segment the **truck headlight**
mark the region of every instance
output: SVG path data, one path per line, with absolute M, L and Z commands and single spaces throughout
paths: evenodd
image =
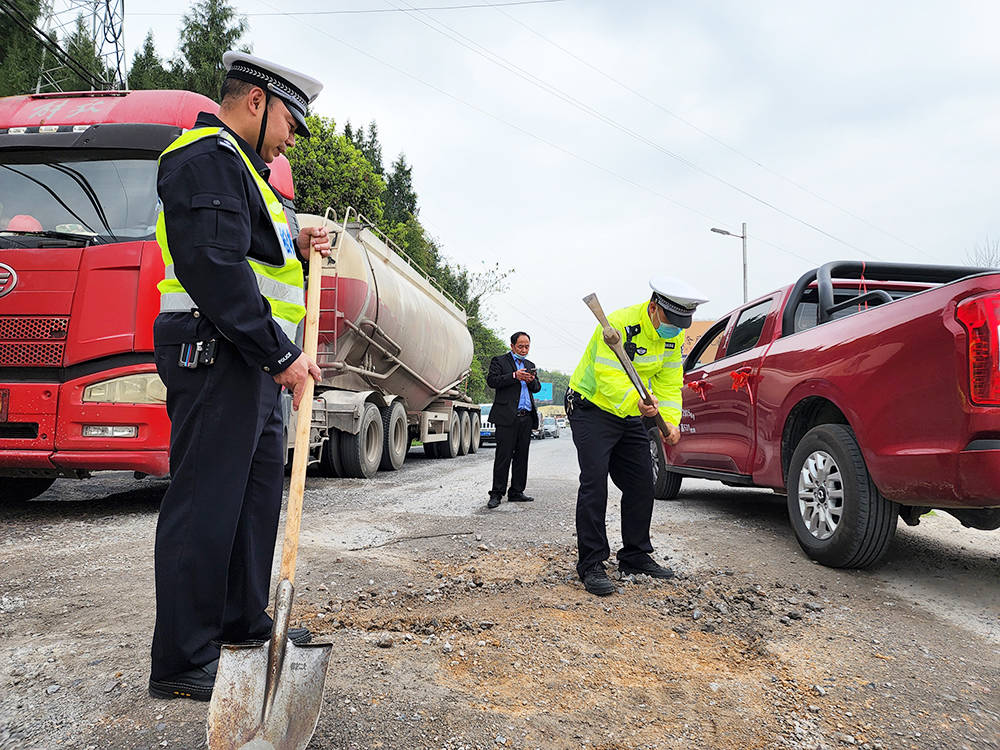
M 95 383 L 85 387 L 82 400 L 86 402 L 105 403 L 158 404 L 166 402 L 166 388 L 156 373 L 139 373 L 125 376 Z

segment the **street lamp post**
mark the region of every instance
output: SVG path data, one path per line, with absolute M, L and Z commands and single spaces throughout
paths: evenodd
M 724 229 L 718 228 L 711 228 L 711 231 L 719 234 L 741 238 L 742 242 L 743 276 L 743 302 L 746 303 L 748 299 L 747 278 L 747 226 L 745 222 L 742 223 L 742 234 L 735 234 Z

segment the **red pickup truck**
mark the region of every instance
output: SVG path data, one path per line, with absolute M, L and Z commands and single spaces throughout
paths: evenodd
M 878 562 L 891 543 L 899 517 L 912 526 L 930 509 L 943 509 L 971 528 L 1000 529 L 1000 269 L 846 262 L 831 262 L 802 276 L 796 283 L 743 305 L 717 322 L 699 339 L 685 359 L 681 441 L 665 451 L 656 434 L 651 434 L 657 497 L 671 499 L 679 494 L 683 476 L 713 479 L 728 485 L 764 487 L 786 495 L 790 521 L 799 543 L 809 557 L 833 567 L 869 567 Z

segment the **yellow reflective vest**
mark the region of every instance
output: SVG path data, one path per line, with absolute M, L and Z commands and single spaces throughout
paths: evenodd
M 265 204 L 279 243 L 282 248 L 284 261 L 282 265 L 273 265 L 247 257 L 247 261 L 253 271 L 261 295 L 268 301 L 274 321 L 291 341 L 295 341 L 297 325 L 305 317 L 304 294 L 304 281 L 301 264 L 296 255 L 294 242 L 283 206 L 269 185 L 257 171 L 234 137 L 223 128 L 202 126 L 184 133 L 165 149 L 160 158 L 205 138 L 224 138 L 231 144 L 251 174 Z M 157 284 L 161 295 L 160 312 L 186 312 L 198 306 L 177 278 L 167 241 L 166 219 L 162 207 L 157 218 L 156 235 L 165 266 L 165 278 Z
M 665 421 L 675 425 L 679 424 L 681 416 L 683 375 L 681 350 L 685 335 L 683 330 L 674 338 L 664 339 L 659 336 L 649 316 L 647 301 L 612 312 L 608 317 L 610 324 L 621 333 L 623 346 L 630 341 L 637 346 L 633 362 L 636 372 L 659 402 L 659 410 Z M 570 380 L 570 387 L 602 409 L 619 417 L 639 416 L 639 394 L 612 350 L 604 341 L 602 329 L 598 324 L 585 351 Z

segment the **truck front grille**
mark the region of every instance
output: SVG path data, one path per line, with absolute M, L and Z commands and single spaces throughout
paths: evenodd
M 0 316 L 0 367 L 58 367 L 62 365 L 65 345 L 64 341 L 67 335 L 69 322 L 69 317 Z

